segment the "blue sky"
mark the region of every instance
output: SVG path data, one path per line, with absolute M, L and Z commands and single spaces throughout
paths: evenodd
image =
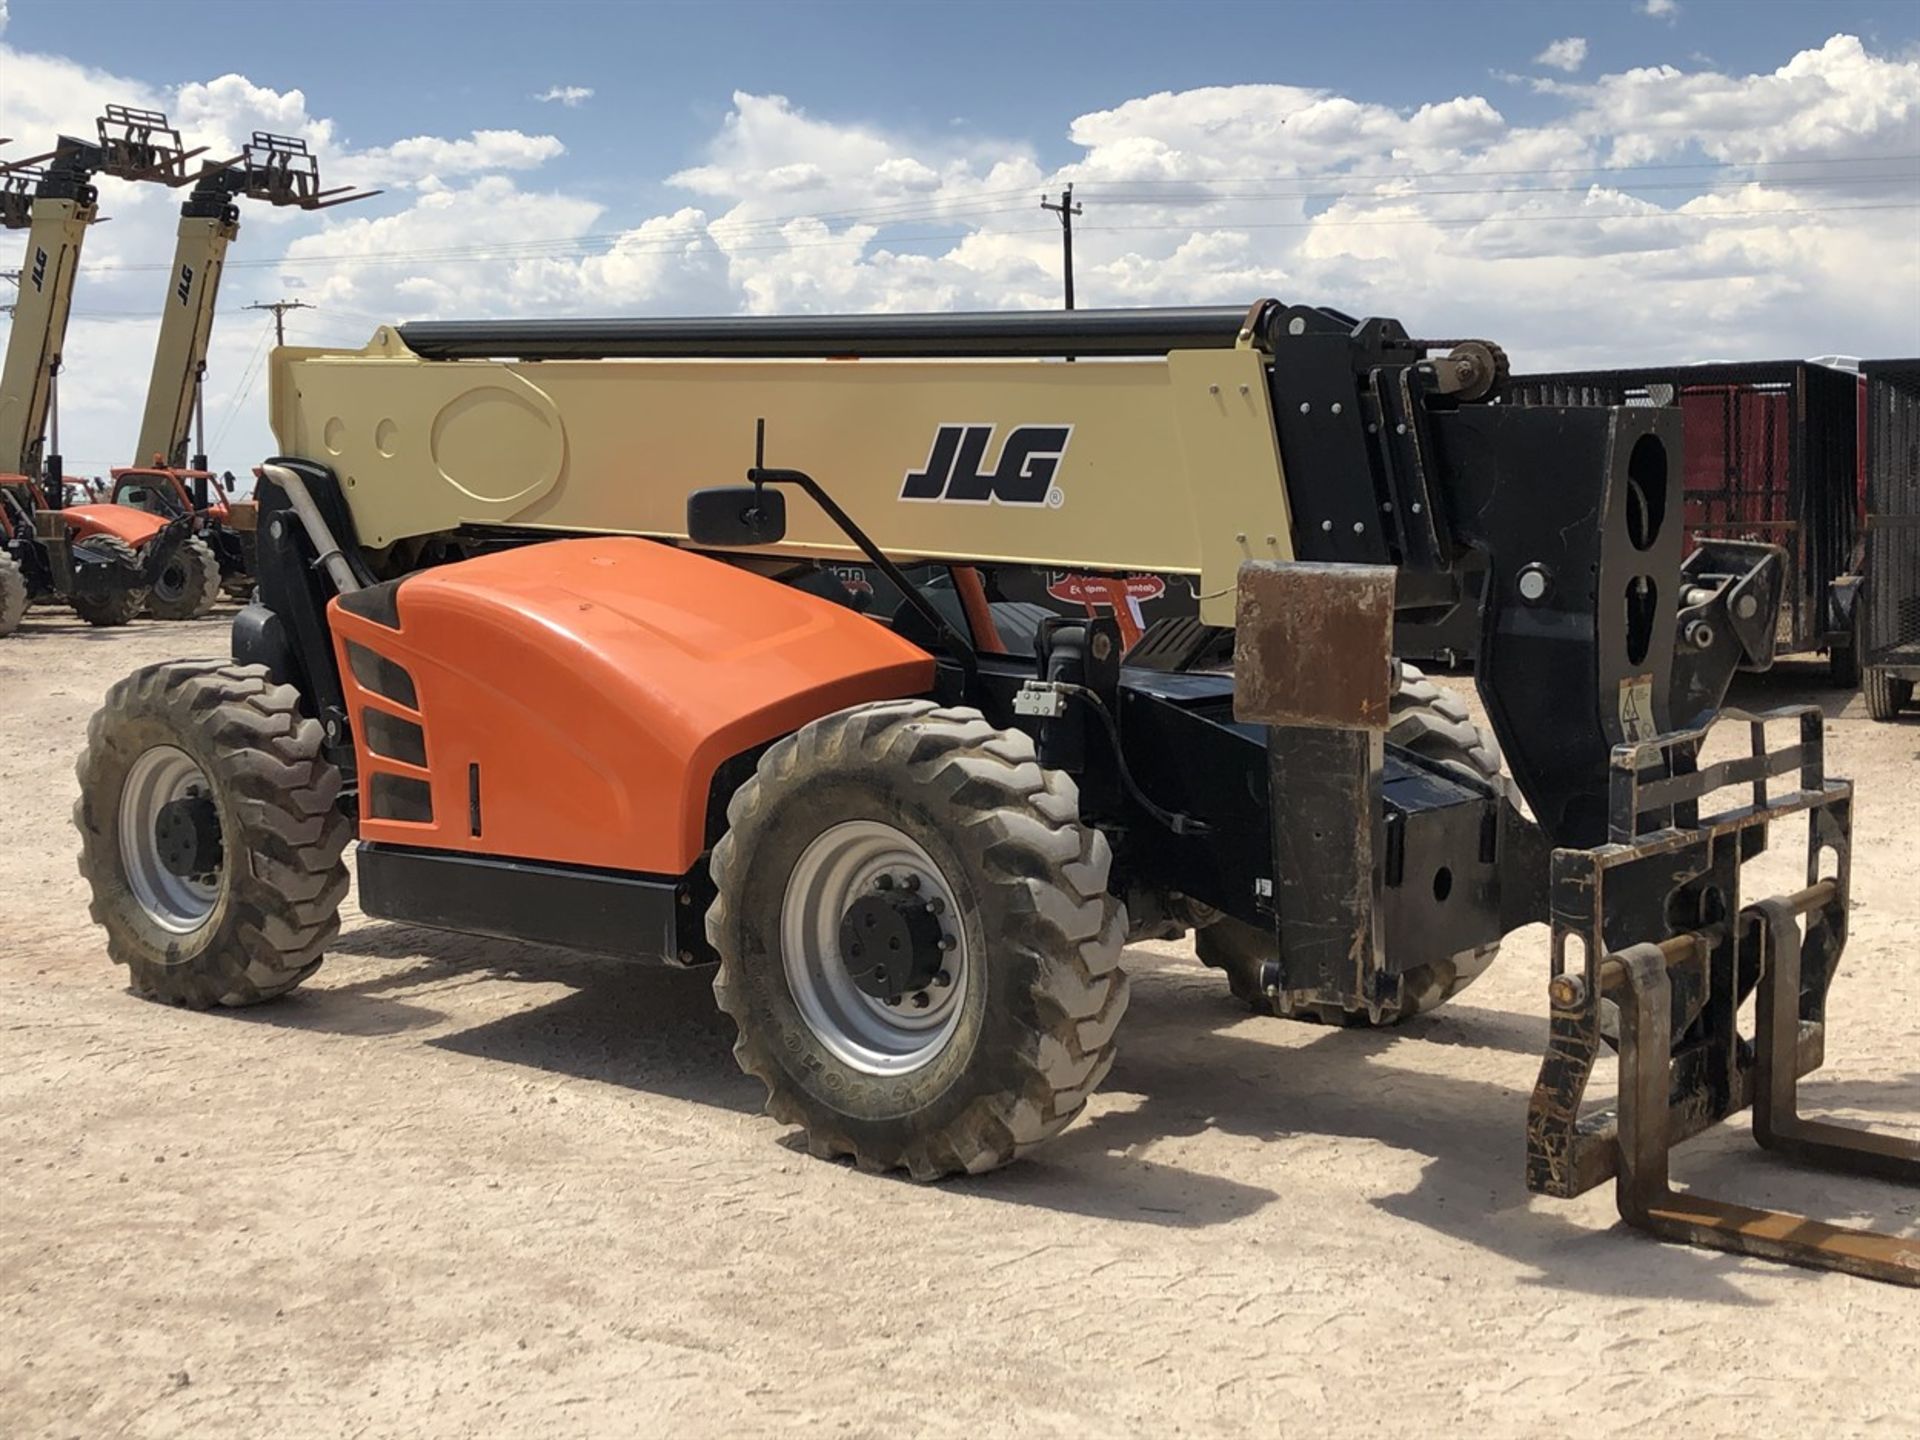
M 979 308 L 1057 303 L 1058 233 L 1037 200 L 1071 178 L 1085 206 L 1077 251 L 1083 305 L 1243 301 L 1265 293 L 1402 317 L 1417 329 L 1493 335 L 1529 366 L 1920 349 L 1920 5 L 1911 0 L 1324 3 L 627 3 L 277 3 L 0 0 L 0 131 L 38 149 L 56 127 L 85 133 L 108 100 L 167 108 L 195 142 L 228 149 L 263 127 L 308 138 L 330 180 L 382 186 L 379 199 L 317 217 L 249 210 L 225 280 L 207 403 L 233 465 L 270 447 L 262 409 L 265 318 L 240 307 L 288 294 L 314 306 L 289 318 L 302 343 L 359 344 L 381 320 L 491 314 Z M 103 469 L 136 421 L 178 197 L 108 181 L 85 261 L 63 388 L 69 453 Z
M 1065 121 L 1155 91 L 1282 80 L 1390 105 L 1410 105 L 1443 94 L 1485 92 L 1516 122 L 1539 120 L 1552 105 L 1498 75 L 1532 73 L 1531 58 L 1557 37 L 1576 34 L 1588 40 L 1587 71 L 1708 63 L 1731 74 L 1770 69 L 1794 51 L 1844 31 L 1892 52 L 1920 43 L 1920 2 L 1903 0 L 1686 0 L 1665 17 L 1648 16 L 1638 0 L 1341 0 L 1213 0 L 1193 5 L 1123 0 L 840 1 L 696 0 L 319 0 L 294 6 L 269 0 L 199 0 L 187 25 L 179 8 L 136 0 L 11 0 L 10 44 L 73 56 L 111 71 L 161 80 L 235 71 L 276 90 L 302 89 L 349 141 L 372 146 L 398 135 L 457 133 L 478 126 L 554 132 L 568 147 L 550 172 L 577 190 L 638 214 L 664 198 L 663 176 L 696 160 L 738 91 L 787 95 L 815 116 L 936 137 L 957 127 L 1027 141 L 1048 166 L 1074 159 Z M 592 88 L 593 100 L 572 110 L 531 98 L 558 85 Z

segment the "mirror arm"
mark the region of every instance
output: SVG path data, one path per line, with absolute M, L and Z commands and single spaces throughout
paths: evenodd
M 954 627 L 850 517 L 809 474 L 799 470 L 764 466 L 765 421 L 763 417 L 756 422 L 756 460 L 745 476 L 757 489 L 769 484 L 793 485 L 808 495 L 899 591 L 902 597 L 931 627 L 934 633 L 947 638 L 954 658 L 971 683 L 978 670 L 977 654 L 971 641 Z
M 810 475 L 797 470 L 756 466 L 748 471 L 747 479 L 757 487 L 769 484 L 792 485 L 807 494 L 901 594 L 903 600 L 929 624 L 935 633 L 944 636 L 952 649 L 953 657 L 970 679 L 977 673 L 977 654 L 971 641 L 949 622 L 896 565 Z

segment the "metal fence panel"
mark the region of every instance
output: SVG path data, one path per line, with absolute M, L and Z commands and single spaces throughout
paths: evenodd
M 1868 546 L 1864 659 L 1867 663 L 1920 663 L 1920 358 L 1868 362 L 1861 368 L 1865 379 Z

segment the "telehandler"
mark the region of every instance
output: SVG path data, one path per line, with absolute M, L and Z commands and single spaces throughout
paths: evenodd
M 209 469 L 205 445 L 204 392 L 207 358 L 227 251 L 240 232 L 240 200 L 313 211 L 372 197 L 380 192 L 321 187 L 317 160 L 302 139 L 257 130 L 237 157 L 203 162 L 181 210 L 134 465 L 114 472 L 111 500 L 169 520 L 191 512 L 200 516 L 200 529 L 153 585 L 148 608 L 160 619 L 187 619 L 206 614 L 222 591 L 243 595 L 251 592 L 255 512 L 251 502 L 233 502 Z
M 1264 299 L 1249 307 L 1027 314 L 423 323 L 380 329 L 363 350 L 276 350 L 270 407 L 281 455 L 261 467 L 260 598 L 235 620 L 231 659 L 155 664 L 116 684 L 90 725 L 75 815 L 94 917 L 137 993 L 189 1007 L 253 1005 L 298 987 L 337 933 L 350 841 L 368 916 L 712 970 L 740 1062 L 815 1153 L 926 1179 L 1002 1166 L 1068 1125 L 1114 1062 L 1128 939 L 1196 930 L 1199 951 L 1257 1009 L 1338 1024 L 1393 1024 L 1458 994 L 1517 926 L 1551 926 L 1550 1045 L 1527 1116 L 1528 1186 L 1571 1197 L 1613 1178 L 1623 1216 L 1662 1237 L 1908 1284 L 1920 1282 L 1920 1244 L 1672 1191 L 1670 1147 L 1747 1108 L 1760 1143 L 1803 1161 L 1920 1179 L 1916 1146 L 1797 1117 L 1797 1079 L 1822 1061 L 1826 996 L 1847 934 L 1851 787 L 1825 774 L 1819 711 L 1723 712 L 1734 670 L 1769 664 L 1783 569 L 1775 546 L 1714 541 L 1681 560 L 1678 415 L 1667 410 L 1506 403 L 1498 346 L 1411 336 L 1399 323 Z M 1189 581 L 1199 613 L 1158 617 L 1126 645 L 1113 614 L 1048 615 L 1021 601 L 1036 571 Z M 1477 619 L 1476 681 L 1498 743 L 1392 656 L 1465 609 Z M 1807 821 L 1806 886 L 1774 899 L 1744 896 L 1741 869 L 1789 816 Z M 1590 1071 L 1608 1045 L 1619 1050 L 1619 1105 L 1582 1108 Z M 1702 759 L 1708 727 L 1724 715 L 1743 742 L 1731 759 Z
M 125 625 L 142 610 L 156 581 L 178 565 L 196 521 L 168 521 L 109 505 L 70 505 L 59 445 L 58 382 L 74 286 L 86 233 L 97 217 L 96 175 L 177 186 L 188 181 L 186 162 L 201 151 L 187 150 L 161 113 L 109 105 L 92 140 L 61 135 L 52 151 L 0 165 L 0 227 L 28 231 L 26 254 L 0 381 L 0 636 L 14 631 L 31 599 L 63 599 L 91 625 Z

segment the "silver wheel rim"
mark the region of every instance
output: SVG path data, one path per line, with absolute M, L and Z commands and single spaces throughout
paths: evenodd
M 904 832 L 880 821 L 856 820 L 835 825 L 814 838 L 797 860 L 786 884 L 780 919 L 782 962 L 789 989 L 807 1027 L 835 1057 L 853 1069 L 872 1075 L 899 1075 L 923 1067 L 944 1049 L 958 1028 L 974 973 L 952 887 L 927 852 Z M 929 985 L 924 1009 L 909 997 L 894 1007 L 858 988 L 840 952 L 840 920 L 854 900 L 874 891 L 881 876 L 891 876 L 897 884 L 918 883 L 919 893 L 943 907 L 942 930 L 954 942 L 945 959 L 948 986 Z
M 188 934 L 207 922 L 219 897 L 219 873 L 209 881 L 174 874 L 160 859 L 157 829 L 161 810 L 174 800 L 211 793 L 211 784 L 196 762 L 185 752 L 173 746 L 158 746 L 143 753 L 130 769 L 123 784 L 118 821 L 119 848 L 128 885 L 139 905 L 156 924 L 173 933 Z

